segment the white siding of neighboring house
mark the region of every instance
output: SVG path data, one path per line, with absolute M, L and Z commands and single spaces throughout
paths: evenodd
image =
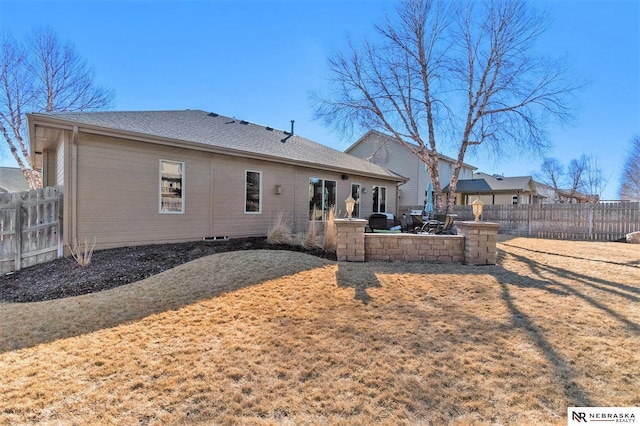
M 402 145 L 392 139 L 374 132 L 368 135 L 347 151 L 351 155 L 376 163 L 410 180 L 400 186 L 401 194 L 399 201 L 399 211 L 402 212 L 424 206 L 426 188 L 431 179 L 426 164 Z M 453 171 L 453 162 L 441 158 L 439 165 L 439 176 L 441 188 L 449 184 Z M 460 172 L 459 179 L 471 179 L 474 171 L 467 167 L 463 167 Z

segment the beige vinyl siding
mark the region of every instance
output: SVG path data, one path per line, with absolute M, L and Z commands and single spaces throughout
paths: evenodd
M 377 185 L 387 187 L 387 212 L 396 213 L 396 182 L 351 176 L 343 181 L 341 173 L 246 158 L 132 141 L 80 132 L 77 136 L 75 145 L 67 145 L 68 153 L 61 145 L 58 149 L 57 178 L 66 177 L 70 186 L 65 199 L 65 242 L 96 238 L 96 249 L 172 242 L 193 241 L 208 237 L 230 237 L 265 236 L 281 210 L 287 213 L 294 232 L 305 232 L 308 226 L 309 190 L 309 178 L 314 177 L 335 181 L 337 185 L 337 210 L 341 218 L 345 212 L 344 200 L 349 196 L 352 183 L 359 183 L 367 192 L 361 198 L 361 217 L 366 218 L 372 213 L 372 186 Z M 183 214 L 163 214 L 159 213 L 160 160 L 184 162 L 183 194 L 185 202 Z M 262 178 L 262 212 L 251 214 L 245 214 L 245 170 L 260 171 Z M 66 159 L 65 170 L 60 167 L 62 159 Z M 281 186 L 281 193 L 276 195 L 275 186 Z
M 49 149 L 43 151 L 43 186 L 50 186 L 63 185 L 64 177 L 64 141 L 67 136 L 68 135 L 63 132 L 55 150 Z
M 56 161 L 55 172 L 55 181 L 57 185 L 64 185 L 64 165 L 65 145 L 63 141 L 58 144 L 57 151 L 55 157 Z
M 200 196 L 210 192 L 209 171 L 209 160 L 189 150 L 166 148 L 142 143 L 124 142 L 108 137 L 81 134 L 78 138 L 77 149 L 77 187 L 76 191 L 77 215 L 77 231 L 79 240 L 96 238 L 98 248 L 117 246 L 122 241 L 128 241 L 130 245 L 195 240 L 209 235 L 209 204 L 207 196 Z M 158 212 L 159 182 L 159 159 L 185 162 L 185 215 L 163 215 Z
M 47 150 L 42 152 L 42 182 L 44 187 L 56 185 L 56 151 Z
M 513 200 L 514 195 L 518 197 L 518 204 L 530 204 L 530 193 L 524 193 L 519 194 L 513 193 L 497 193 L 495 194 L 484 194 L 479 196 L 480 200 L 485 204 L 490 205 L 494 204 L 497 205 L 511 205 Z M 476 199 L 477 195 L 473 194 L 469 194 L 466 198 L 467 205 L 469 205 Z M 465 201 L 463 198 L 464 196 L 460 194 L 457 194 L 458 200 L 458 205 L 463 203 L 460 201 Z
M 294 193 L 293 189 L 295 169 L 291 166 L 237 157 L 221 155 L 216 155 L 211 161 L 214 185 L 212 201 L 213 215 L 213 228 L 214 236 L 231 236 L 235 237 L 254 236 L 266 236 L 268 228 L 274 221 L 279 211 L 290 211 L 294 205 Z M 245 214 L 245 170 L 260 171 L 262 179 L 262 213 Z M 275 185 L 281 185 L 283 192 L 279 195 L 275 195 Z

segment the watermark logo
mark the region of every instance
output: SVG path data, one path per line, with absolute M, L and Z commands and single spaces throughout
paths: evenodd
M 568 426 L 591 424 L 595 425 L 608 424 L 636 424 L 640 425 L 640 407 L 568 407 L 567 412 L 567 416 Z
M 586 414 L 585 412 L 581 412 L 573 411 L 572 409 L 571 413 L 572 413 L 571 417 L 573 421 L 581 423 L 582 422 L 587 422 L 586 418 Z

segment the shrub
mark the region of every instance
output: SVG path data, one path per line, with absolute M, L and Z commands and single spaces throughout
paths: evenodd
M 292 231 L 286 212 L 280 211 L 277 215 L 274 224 L 269 228 L 267 236 L 267 242 L 270 244 L 293 244 L 293 236 Z
M 324 233 L 323 248 L 325 251 L 334 252 L 336 251 L 337 241 L 337 230 L 335 224 L 335 217 L 336 213 L 335 206 L 332 206 L 329 211 L 327 219 L 324 224 Z
M 73 247 L 69 246 L 69 249 L 73 258 L 80 267 L 84 267 L 88 266 L 91 262 L 92 255 L 95 247 L 96 241 L 95 236 L 93 244 L 89 249 L 89 245 L 87 239 L 85 238 L 84 244 L 78 244 L 77 239 L 74 243 Z
M 313 249 L 322 248 L 323 246 L 320 240 L 320 233 L 318 225 L 318 222 L 314 220 L 310 220 L 306 234 L 303 235 L 300 242 L 301 246 L 307 249 Z M 311 217 L 316 217 L 317 211 L 315 206 Z

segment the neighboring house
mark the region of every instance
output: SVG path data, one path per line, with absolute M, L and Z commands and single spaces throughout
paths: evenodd
M 375 130 L 370 130 L 344 152 L 360 158 L 365 159 L 395 172 L 410 179 L 400 188 L 399 211 L 403 212 L 408 210 L 421 209 L 425 206 L 427 185 L 431 180 L 426 164 L 395 138 Z M 452 176 L 455 160 L 440 154 L 439 171 L 440 182 L 443 187 L 448 184 Z M 475 167 L 463 163 L 458 179 L 468 179 L 472 178 Z
M 543 204 L 561 204 L 569 203 L 567 204 L 582 203 L 599 203 L 599 195 L 595 194 L 591 195 L 569 189 L 554 189 L 554 187 L 538 182 L 536 182 L 538 193 L 544 196 Z
M 499 175 L 490 175 L 483 173 L 475 173 L 472 179 L 461 179 L 457 182 L 456 195 L 456 204 L 469 205 L 478 197 L 484 204 L 492 205 L 523 204 L 540 204 L 545 197 L 538 193 L 536 183 L 531 176 L 506 177 Z M 449 193 L 449 185 L 443 189 L 443 192 Z
M 352 193 L 359 199 L 357 215 L 366 217 L 375 211 L 397 212 L 397 189 L 406 179 L 384 168 L 288 132 L 198 110 L 172 111 L 70 113 L 36 113 L 27 115 L 31 153 L 42 173 L 44 186 L 61 185 L 63 189 L 63 243 L 96 239 L 99 248 L 197 240 L 202 238 L 265 236 L 281 210 L 285 212 L 295 232 L 306 231 L 310 220 L 322 220 L 333 204 L 344 215 L 344 200 Z
M 0 193 L 12 193 L 17 192 L 28 191 L 30 188 L 24 175 L 24 174 L 20 168 L 6 167 L 0 167 Z

